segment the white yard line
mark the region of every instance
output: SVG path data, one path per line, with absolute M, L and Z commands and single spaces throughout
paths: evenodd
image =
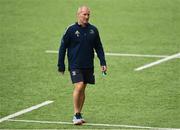
M 115 53 L 105 53 L 105 55 L 110 56 L 118 56 L 131 57 L 145 57 L 156 58 L 160 58 L 167 57 L 167 55 L 149 55 L 135 54 L 129 54 Z
M 108 52 L 104 54 L 107 56 L 114 56 L 129 57 L 141 57 L 156 58 L 163 58 L 163 59 L 153 62 L 149 64 L 147 64 L 141 67 L 139 67 L 133 70 L 137 71 L 144 70 L 142 69 L 148 68 L 161 63 L 172 59 L 179 58 L 180 58 L 180 53 L 178 53 L 174 55 L 170 56 L 166 55 L 153 55 L 147 54 L 149 55 L 135 54 L 131 54 L 115 53 L 108 53 Z M 45 53 L 56 54 L 58 53 L 58 51 L 50 50 L 46 50 Z
M 28 108 L 22 110 L 13 114 L 7 116 L 0 119 L 0 123 L 7 120 L 18 116 L 31 111 L 37 109 L 41 107 L 49 104 L 53 102 L 54 101 L 46 101 L 44 102 L 39 104 Z
M 135 71 L 139 71 L 145 69 L 159 64 L 167 61 L 171 60 L 180 56 L 180 53 L 178 53 L 173 55 L 172 55 L 164 58 L 151 63 L 145 65 L 137 68 L 136 67 Z
M 141 126 L 127 125 L 111 124 L 103 124 L 89 123 L 85 123 L 82 125 L 87 126 L 96 126 L 109 127 L 128 128 L 144 129 L 149 129 L 164 130 L 180 130 L 179 128 L 163 128 L 153 127 Z M 35 123 L 50 124 L 56 124 L 69 125 L 73 125 L 73 124 L 72 122 L 68 122 L 54 121 L 46 121 L 30 120 L 18 120 L 10 119 L 7 121 L 18 122 L 22 122 L 31 123 Z
M 105 55 L 110 56 L 120 56 L 124 57 L 122 56 L 126 57 L 124 56 L 129 57 L 144 57 L 157 58 L 164 58 L 169 56 L 167 55 L 149 55 L 135 54 L 130 54 L 116 53 L 107 53 L 109 52 L 105 53 Z M 58 53 L 58 51 L 50 50 L 46 50 L 45 53 L 56 54 Z M 180 58 L 180 56 L 178 57 L 176 58 Z
M 50 50 L 46 50 L 45 53 L 52 53 L 53 55 L 53 53 L 57 54 L 58 52 L 59 51 Z

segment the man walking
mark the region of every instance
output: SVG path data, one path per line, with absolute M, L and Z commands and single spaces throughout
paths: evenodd
M 100 38 L 99 33 L 97 28 L 89 23 L 90 11 L 90 9 L 86 6 L 82 6 L 78 8 L 77 15 L 77 22 L 72 25 L 69 26 L 64 34 L 62 38 L 61 43 L 59 50 L 58 67 L 58 71 L 64 75 L 65 67 L 64 61 L 66 52 L 67 50 L 68 62 L 68 70 L 69 70 L 72 82 L 74 85 L 73 97 L 74 109 L 73 123 L 76 125 L 81 125 L 86 122 L 85 121 L 82 117 L 81 113 L 85 99 L 85 89 L 87 84 L 95 84 L 94 69 L 94 50 L 95 50 L 100 61 L 101 70 L 102 72 L 106 72 L 107 70 L 104 52 L 102 44 Z

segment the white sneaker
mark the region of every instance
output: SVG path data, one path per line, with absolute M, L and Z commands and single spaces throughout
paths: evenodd
M 73 117 L 73 121 L 72 119 L 74 125 L 82 125 L 83 122 L 82 122 L 81 118 L 77 117 L 79 116 L 74 115 Z
M 74 125 L 81 125 L 86 122 L 85 121 L 82 117 L 81 114 L 82 113 L 76 113 L 73 117 L 73 121 Z

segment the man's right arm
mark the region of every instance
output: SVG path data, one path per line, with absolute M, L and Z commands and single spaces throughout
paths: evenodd
M 64 63 L 66 51 L 67 48 L 69 43 L 69 40 L 68 29 L 63 36 L 61 40 L 61 44 L 59 49 L 58 62 L 58 71 L 62 73 L 64 73 L 65 69 L 65 64 Z

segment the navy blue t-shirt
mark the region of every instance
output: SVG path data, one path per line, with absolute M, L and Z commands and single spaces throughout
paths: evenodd
M 62 38 L 61 43 L 59 50 L 58 66 L 60 71 L 65 71 L 65 66 L 64 62 L 66 51 L 67 51 L 68 60 L 69 66 L 68 65 L 69 70 L 76 69 L 89 69 L 94 68 L 94 50 L 95 50 L 100 61 L 100 64 L 101 66 L 106 65 L 105 57 L 102 45 L 100 38 L 99 33 L 96 27 L 88 23 L 85 27 L 83 27 L 77 23 L 74 24 L 68 27 Z

